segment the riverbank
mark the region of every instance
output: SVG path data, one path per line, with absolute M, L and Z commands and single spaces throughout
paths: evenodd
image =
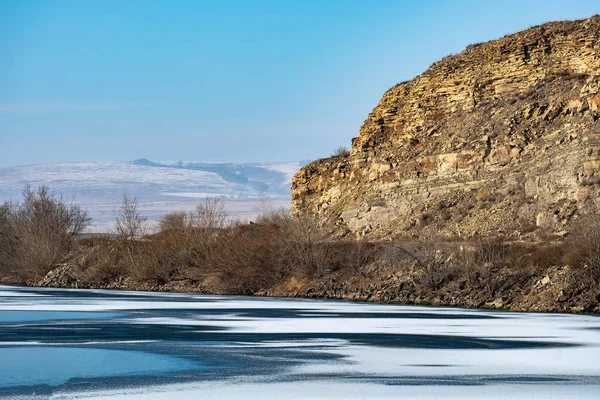
M 459 279 L 448 282 L 435 289 L 419 286 L 414 280 L 402 273 L 392 273 L 386 277 L 374 275 L 365 280 L 357 276 L 342 280 L 334 274 L 310 280 L 291 277 L 270 288 L 262 288 L 249 295 L 272 297 L 334 299 L 412 305 L 453 306 L 457 307 L 498 309 L 510 311 L 533 312 L 587 313 L 600 314 L 600 291 L 575 281 L 571 267 L 566 266 L 550 268 L 544 276 L 538 275 L 517 276 L 513 274 L 501 275 L 488 284 L 482 283 L 476 286 L 467 286 L 467 279 Z M 180 292 L 191 292 L 207 294 L 240 294 L 213 290 L 200 282 L 192 280 L 176 280 L 161 284 L 145 282 L 137 282 L 128 277 L 123 277 L 104 285 L 95 285 L 79 281 L 68 267 L 59 267 L 42 280 L 30 286 L 61 288 L 115 289 L 124 290 Z
M 145 235 L 144 219 L 137 213 L 136 202 L 126 199 L 117 220 L 115 235 L 78 237 L 87 219 L 84 212 L 49 195 L 48 189 L 42 188 L 35 192 L 29 191 L 23 206 L 0 206 L 0 282 L 45 287 L 177 291 L 213 294 L 342 299 L 386 303 L 440 305 L 520 311 L 600 313 L 600 219 L 594 216 L 581 220 L 580 226 L 559 235 L 544 236 L 538 232 L 490 237 L 433 236 L 400 237 L 387 241 L 368 240 L 364 237 L 334 236 L 330 227 L 322 226 L 315 218 L 295 216 L 285 212 L 264 214 L 256 223 L 246 224 L 229 222 L 220 202 L 209 200 L 198 205 L 196 213 L 165 215 L 157 232 Z
M 4 277 L 2 283 L 15 283 L 39 287 L 107 289 L 183 292 L 304 298 L 338 299 L 369 302 L 499 309 L 511 311 L 538 312 L 585 313 L 600 314 L 600 287 L 585 267 L 544 264 L 535 254 L 561 253 L 566 245 L 558 243 L 539 244 L 509 243 L 494 244 L 502 261 L 490 262 L 466 260 L 482 249 L 465 249 L 466 243 L 440 243 L 432 249 L 434 260 L 416 261 L 419 243 L 326 243 L 330 257 L 326 267 L 309 272 L 301 269 L 283 271 L 270 266 L 265 258 L 268 249 L 263 249 L 262 263 L 257 263 L 258 255 L 236 264 L 231 261 L 208 268 L 191 267 L 178 269 L 162 279 L 144 277 L 130 268 L 118 268 L 119 263 L 102 265 L 100 256 L 119 252 L 110 245 L 119 245 L 115 239 L 82 239 L 70 261 L 50 270 L 43 278 L 28 281 Z M 244 242 L 239 242 L 238 250 L 243 250 Z M 333 261 L 344 253 L 344 260 Z M 487 248 L 492 244 L 479 245 Z M 218 253 L 221 258 L 226 254 Z

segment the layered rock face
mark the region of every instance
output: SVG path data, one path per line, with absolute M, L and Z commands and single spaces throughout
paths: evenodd
M 598 212 L 600 207 L 600 15 L 585 20 L 549 23 L 489 42 L 470 46 L 460 54 L 446 57 L 412 80 L 398 84 L 387 91 L 361 127 L 359 136 L 353 139 L 350 155 L 318 160 L 301 169 L 292 182 L 292 210 L 299 214 L 315 214 L 321 221 L 330 223 L 338 233 L 387 238 L 428 233 L 465 236 L 503 233 L 519 235 L 534 231 L 560 232 L 566 229 L 579 215 Z

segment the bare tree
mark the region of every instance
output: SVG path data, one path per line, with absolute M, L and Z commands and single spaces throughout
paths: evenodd
M 145 274 L 145 270 L 148 264 L 146 259 L 148 255 L 144 253 L 141 242 L 137 240 L 147 233 L 147 219 L 139 212 L 139 203 L 137 198 L 124 195 L 120 208 L 116 212 L 114 230 L 119 239 L 126 268 L 134 276 L 140 276 Z
M 198 204 L 195 211 L 191 215 L 193 227 L 210 229 L 223 228 L 227 225 L 228 217 L 223 200 L 219 198 L 206 198 L 203 202 Z
M 115 230 L 117 235 L 122 238 L 129 240 L 143 236 L 147 233 L 147 219 L 143 216 L 141 214 L 139 210 L 139 203 L 137 198 L 124 195 L 120 208 L 116 213 Z
M 259 219 L 264 217 L 271 212 L 272 205 L 271 196 L 271 192 L 269 186 L 265 184 L 261 184 L 257 191 L 258 203 L 257 207 L 258 215 Z

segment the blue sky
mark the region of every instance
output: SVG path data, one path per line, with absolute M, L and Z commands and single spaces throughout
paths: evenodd
M 431 63 L 472 43 L 486 41 L 551 20 L 584 18 L 600 12 L 598 0 L 409 1 L 393 0 L 216 1 L 84 0 L 65 1 L 1 0 L 0 5 L 0 166 L 64 161 L 127 160 L 144 157 L 154 160 L 254 161 L 305 160 L 327 156 L 339 145 L 347 145 L 385 90 L 424 71 Z

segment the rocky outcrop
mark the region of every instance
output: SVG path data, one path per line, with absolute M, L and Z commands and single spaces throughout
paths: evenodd
M 412 80 L 398 84 L 387 91 L 360 128 L 359 136 L 353 139 L 350 155 L 318 160 L 301 169 L 294 178 L 292 185 L 292 208 L 295 213 L 318 215 L 320 220 L 330 223 L 338 233 L 388 238 L 432 232 L 452 235 L 495 234 L 499 233 L 519 235 L 542 229 L 552 232 L 564 231 L 577 215 L 597 212 L 600 203 L 600 15 L 581 21 L 547 23 L 494 41 L 470 46 L 460 54 L 446 57 Z

